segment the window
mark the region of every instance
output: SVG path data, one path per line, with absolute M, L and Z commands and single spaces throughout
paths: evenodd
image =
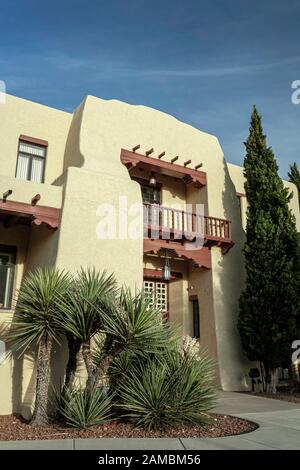
M 7 309 L 11 308 L 12 297 L 13 291 L 13 286 L 15 266 L 16 249 L 13 247 L 0 246 L 0 309 Z
M 161 310 L 164 319 L 168 319 L 168 285 L 166 282 L 150 280 L 144 280 L 144 291 L 145 295 L 150 301 L 150 305 L 156 308 Z
M 160 213 L 159 205 L 161 204 L 161 192 L 160 187 L 155 186 L 141 185 L 142 197 L 144 205 L 144 222 L 148 225 L 159 225 Z
M 199 339 L 200 339 L 200 320 L 199 307 L 199 303 L 198 298 L 196 299 L 192 299 L 192 305 L 193 325 L 193 337 Z
M 145 185 L 141 185 L 142 197 L 144 203 L 155 204 L 161 204 L 161 192 L 160 187 L 154 186 Z
M 19 143 L 18 154 L 17 166 L 16 173 L 16 178 L 36 182 L 43 182 L 44 178 L 44 173 L 46 153 L 47 146 L 46 143 L 42 145 L 28 141 L 20 139 Z

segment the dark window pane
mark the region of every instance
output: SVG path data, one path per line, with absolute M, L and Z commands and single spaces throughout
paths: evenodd
M 197 299 L 196 299 L 192 301 L 193 307 L 193 337 L 199 339 L 200 337 L 200 324 L 199 307 L 199 303 Z
M 7 253 L 0 253 L 0 308 L 11 308 L 12 294 L 14 274 L 14 255 L 10 253 L 6 254 Z

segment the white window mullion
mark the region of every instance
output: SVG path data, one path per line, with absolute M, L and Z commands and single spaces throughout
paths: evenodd
M 32 164 L 31 171 L 30 180 L 36 182 L 41 182 L 43 179 L 43 171 L 44 159 L 35 157 L 33 157 L 32 160 Z
M 16 176 L 17 178 L 25 180 L 27 179 L 30 157 L 27 156 L 22 154 L 19 154 L 18 159 L 17 171 Z

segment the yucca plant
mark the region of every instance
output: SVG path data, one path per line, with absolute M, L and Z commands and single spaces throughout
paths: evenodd
M 36 394 L 33 414 L 31 422 L 31 426 L 37 426 L 46 425 L 48 421 L 47 411 L 48 405 L 48 393 L 50 377 L 50 363 L 53 341 L 59 342 L 59 307 L 56 302 L 58 296 L 65 296 L 70 286 L 70 275 L 66 272 L 50 268 L 40 268 L 27 274 L 23 281 L 19 292 L 15 315 L 10 332 L 9 339 L 16 348 L 20 355 L 24 354 L 32 345 L 37 345 L 37 359 Z
M 152 305 L 149 299 L 142 292 L 134 296 L 129 289 L 123 288 L 120 293 L 119 306 L 115 308 L 110 313 L 103 316 L 103 326 L 106 333 L 111 335 L 115 342 L 119 344 L 122 350 L 138 353 L 157 353 L 168 344 L 175 344 L 177 340 L 176 329 L 169 324 L 163 323 L 161 311 Z
M 73 282 L 72 289 L 68 291 L 67 295 L 57 297 L 57 304 L 62 314 L 60 318 L 60 326 L 67 338 L 69 350 L 69 357 L 66 376 L 65 388 L 69 388 L 73 385 L 75 373 L 77 365 L 77 356 L 81 347 L 87 373 L 87 388 L 91 390 L 95 382 L 94 378 L 95 374 L 95 363 L 94 365 L 91 343 L 92 339 L 103 329 L 103 322 L 100 313 L 108 309 L 108 304 L 117 297 L 118 290 L 116 281 L 113 275 L 108 275 L 105 271 L 101 273 L 93 269 L 81 269 L 77 274 Z
M 165 354 L 149 358 L 146 362 L 134 365 L 121 382 L 118 388 L 118 393 L 120 401 L 117 405 L 120 409 L 123 417 L 128 419 L 136 425 L 151 430 L 165 429 L 187 423 L 200 424 L 209 420 L 206 412 L 214 406 L 215 392 L 212 382 L 213 374 L 211 361 L 204 355 L 198 359 L 188 355 L 184 355 L 178 350 L 173 348 L 166 350 Z
M 107 421 L 111 418 L 112 403 L 113 395 L 107 395 L 104 389 L 95 387 L 88 392 L 85 388 L 77 387 L 65 389 L 63 394 L 56 395 L 54 402 L 57 413 L 63 418 L 67 425 L 72 427 L 85 428 L 92 426 L 101 424 Z
M 156 353 L 157 355 L 165 346 L 165 344 L 174 344 L 177 340 L 175 329 L 168 324 L 163 323 L 160 310 L 153 307 L 143 293 L 138 294 L 134 296 L 129 289 L 122 288 L 119 298 L 115 301 L 105 305 L 105 308 L 99 309 L 99 316 L 101 317 L 103 332 L 105 339 L 102 348 L 96 348 L 94 356 L 96 363 L 95 384 L 97 384 L 100 378 L 104 376 L 108 373 L 110 366 L 116 358 L 126 353 L 133 356 L 138 357 L 140 361 L 147 355 Z

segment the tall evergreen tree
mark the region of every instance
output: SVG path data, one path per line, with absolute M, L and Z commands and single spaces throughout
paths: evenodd
M 300 307 L 300 264 L 299 241 L 294 218 L 288 206 L 290 196 L 278 174 L 278 167 L 272 149 L 267 145 L 261 122 L 261 117 L 254 106 L 251 120 L 250 133 L 246 144 L 246 154 L 244 162 L 245 189 L 248 202 L 246 240 L 244 250 L 246 274 L 246 285 L 240 299 L 240 310 L 238 326 L 244 350 L 250 360 L 259 361 L 262 367 L 263 376 L 269 384 L 268 389 L 275 393 L 275 372 L 278 367 L 285 366 L 290 363 L 292 351 L 291 346 L 292 341 L 298 338 Z
M 295 162 L 291 165 L 290 166 L 290 172 L 288 173 L 289 181 L 295 184 L 297 188 L 298 192 L 299 207 L 300 205 L 300 172 L 298 168 L 296 163 Z

